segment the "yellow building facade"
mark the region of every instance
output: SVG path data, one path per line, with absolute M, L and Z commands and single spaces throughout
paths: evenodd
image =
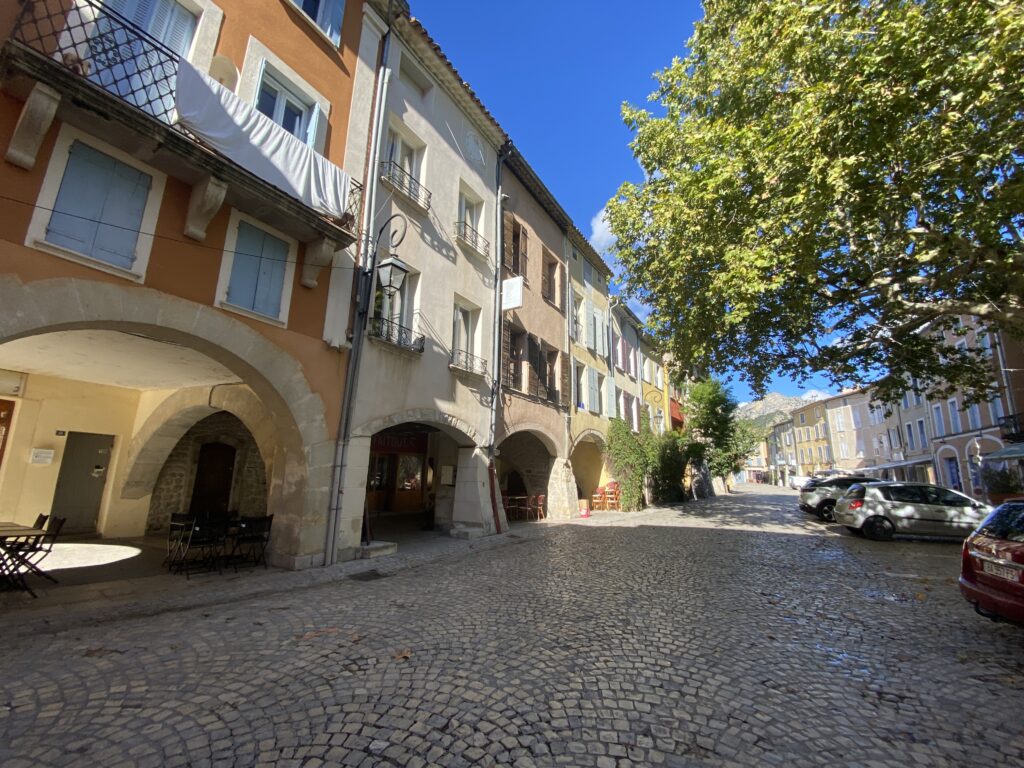
M 813 402 L 794 410 L 792 414 L 798 471 L 799 475 L 811 475 L 817 472 L 834 468 L 834 458 L 831 451 L 826 407 L 823 402 Z

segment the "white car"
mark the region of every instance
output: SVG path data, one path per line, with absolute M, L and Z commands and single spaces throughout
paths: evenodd
M 792 475 L 789 479 L 788 484 L 791 489 L 796 490 L 801 490 L 806 483 L 810 481 L 810 476 Z
M 835 521 L 872 539 L 887 540 L 897 533 L 904 534 L 967 537 L 991 511 L 991 507 L 954 490 L 928 484 L 896 482 L 874 482 L 869 484 L 853 484 L 838 501 L 833 512 Z

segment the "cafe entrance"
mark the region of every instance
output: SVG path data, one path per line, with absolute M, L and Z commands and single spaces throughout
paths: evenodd
M 366 499 L 367 519 L 372 539 L 388 535 L 433 529 L 436 504 L 435 471 L 438 443 L 446 437 L 434 427 L 421 424 L 406 423 L 380 431 L 371 437 Z

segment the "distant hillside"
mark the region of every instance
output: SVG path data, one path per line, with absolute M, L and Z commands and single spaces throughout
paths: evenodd
M 737 409 L 736 414 L 738 418 L 750 419 L 765 427 L 769 427 L 788 418 L 790 412 L 796 408 L 806 404 L 812 400 L 821 399 L 822 393 L 814 391 L 802 396 L 787 396 L 773 392 L 768 393 L 763 399 L 741 404 Z

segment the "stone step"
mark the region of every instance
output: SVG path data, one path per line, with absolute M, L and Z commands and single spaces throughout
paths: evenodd
M 361 552 L 360 557 L 363 559 L 370 559 L 395 554 L 398 549 L 397 543 L 385 541 L 373 541 L 368 544 L 362 545 L 360 549 Z

